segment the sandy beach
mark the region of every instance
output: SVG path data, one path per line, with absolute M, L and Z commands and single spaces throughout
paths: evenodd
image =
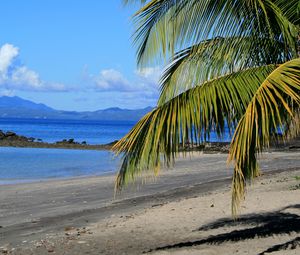
M 230 187 L 232 168 L 226 164 L 227 154 L 197 154 L 190 158 L 180 159 L 173 170 L 163 171 L 157 180 L 149 179 L 142 185 L 138 182 L 124 191 L 121 195 L 114 199 L 113 194 L 114 176 L 89 177 L 41 182 L 0 186 L 0 254 L 86 254 L 140 254 L 144 253 L 155 254 L 299 254 L 299 249 L 292 249 L 299 246 L 300 218 L 299 203 L 300 187 L 300 161 L 299 152 L 280 152 L 264 153 L 260 162 L 263 173 L 248 189 L 246 200 L 242 205 L 240 219 L 234 222 L 231 217 L 230 200 Z

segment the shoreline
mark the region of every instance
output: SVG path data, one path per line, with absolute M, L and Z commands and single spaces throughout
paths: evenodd
M 0 147 L 25 148 L 57 149 L 84 150 L 111 150 L 114 145 L 119 141 L 115 140 L 106 144 L 89 144 L 85 142 L 76 142 L 74 138 L 68 139 L 64 139 L 60 141 L 52 142 L 44 142 L 43 140 L 16 134 L 15 132 L 9 131 L 4 132 L 0 129 Z M 182 144 L 179 147 L 179 151 L 184 152 L 192 152 L 215 153 L 228 153 L 230 148 L 230 141 L 209 141 L 196 144 L 188 144 L 183 147 Z M 300 138 L 295 138 L 287 142 L 280 141 L 280 137 L 279 140 L 272 143 L 270 147 L 264 151 L 280 151 L 291 150 L 291 151 L 300 149 Z
M 81 255 L 84 251 L 90 254 L 119 254 L 120 250 L 124 254 L 139 254 L 143 253 L 158 254 L 170 254 L 163 251 L 176 254 L 210 254 L 216 249 L 220 249 L 221 254 L 245 254 L 245 249 L 249 252 L 249 247 L 242 243 L 238 250 L 235 246 L 238 241 L 224 247 L 211 244 L 205 246 L 202 253 L 203 246 L 197 247 L 197 242 L 191 234 L 197 233 L 196 228 L 201 225 L 193 223 L 190 229 L 191 222 L 182 221 L 180 211 L 196 211 L 196 218 L 204 223 L 204 227 L 215 221 L 221 226 L 222 222 L 232 221 L 232 226 L 236 225 L 231 219 L 229 210 L 230 196 L 230 178 L 198 184 L 192 187 L 181 187 L 174 190 L 153 195 L 122 200 L 100 208 L 83 210 L 83 211 L 39 219 L 26 223 L 18 224 L 8 227 L 0 228 L 0 237 L 5 235 L 5 243 L 0 242 L 0 246 L 5 247 L 13 254 L 48 254 L 53 249 L 56 254 Z M 291 186 L 291 177 L 300 173 L 299 167 L 298 171 L 294 169 L 270 172 L 263 176 L 259 180 L 251 189 L 259 186 L 260 189 L 270 189 L 267 185 L 273 182 L 276 187 L 283 184 Z M 176 220 L 176 225 L 167 227 L 162 220 L 158 220 L 158 226 L 145 225 L 156 237 L 149 239 L 146 234 L 139 233 L 146 219 L 156 222 L 155 218 L 162 216 Z M 241 207 L 244 214 L 240 215 L 240 222 L 249 217 L 247 213 L 248 203 L 253 201 L 250 193 Z M 175 233 L 169 233 L 167 238 L 158 238 L 162 235 L 154 230 L 160 225 L 161 229 L 168 232 L 174 228 Z M 258 250 L 265 243 L 260 240 L 260 232 L 255 232 L 255 242 Z M 203 207 L 207 211 L 217 211 L 217 213 L 198 218 Z M 288 239 L 292 240 L 298 232 L 293 232 L 299 223 L 295 221 L 295 226 L 288 234 Z M 275 238 L 271 236 L 271 241 L 278 243 L 287 239 L 284 235 Z M 218 206 L 223 202 L 227 203 L 227 212 Z M 202 204 L 198 212 L 195 204 L 199 199 Z M 207 235 L 213 240 L 211 233 L 215 235 L 217 240 L 219 234 L 214 231 Z M 293 205 L 289 205 L 278 208 L 279 212 L 285 208 L 293 208 Z M 126 232 L 129 236 L 123 242 L 120 238 Z M 266 213 L 270 206 L 266 206 L 261 213 L 262 217 Z M 283 193 L 287 203 L 291 200 Z M 300 191 L 294 191 L 295 196 L 300 195 Z M 243 231 L 239 227 L 233 231 Z M 181 235 L 188 230 L 186 237 Z M 139 243 L 135 243 L 137 239 L 141 239 Z M 168 216 L 165 211 L 173 214 Z M 298 253 L 285 253 L 289 255 Z M 108 240 L 114 240 L 111 244 Z M 217 216 L 221 219 L 212 218 Z M 139 231 L 137 233 L 131 231 Z
M 31 254 L 44 254 L 34 245 L 42 240 L 51 240 L 55 243 L 67 237 L 65 233 L 69 227 L 76 229 L 89 228 L 94 224 L 108 224 L 116 219 L 131 219 L 131 215 L 138 215 L 149 210 L 160 209 L 169 204 L 209 196 L 217 192 L 229 192 L 231 180 L 231 167 L 225 166 L 226 154 L 206 154 L 200 155 L 195 152 L 196 156 L 179 160 L 174 169 L 163 171 L 160 177 L 156 180 L 149 179 L 146 184 L 139 186 L 131 186 L 115 199 L 113 197 L 114 176 L 89 177 L 63 180 L 53 180 L 46 182 L 0 186 L 0 248 L 9 243 L 9 247 L 19 249 L 21 254 L 28 254 L 28 248 L 38 251 Z M 274 152 L 264 154 L 260 163 L 263 169 L 264 175 L 258 179 L 257 184 L 266 178 L 272 178 L 278 175 L 292 176 L 295 174 L 300 175 L 299 171 L 300 165 L 299 152 Z M 225 212 L 230 215 L 230 207 L 226 207 Z M 106 232 L 111 229 L 103 226 Z M 107 251 L 102 254 L 115 254 Z M 83 254 L 74 252 L 65 254 Z M 230 195 L 225 201 L 229 203 Z M 61 244 L 55 244 L 61 248 Z M 131 230 L 126 228 L 122 231 Z M 74 246 L 78 248 L 78 243 Z M 128 253 L 124 254 L 131 254 L 129 249 Z
M 114 170 L 100 172 L 96 174 L 92 174 L 67 176 L 63 177 L 64 176 L 57 177 L 30 179 L 3 179 L 2 180 L 0 176 L 0 186 L 6 186 L 19 185 L 37 183 L 44 183 L 51 182 L 62 181 L 66 180 L 75 181 L 79 179 L 98 178 L 109 176 L 115 176 L 118 170 L 118 168 Z M 196 150 L 192 151 L 188 151 L 185 157 L 182 156 L 182 154 L 179 154 L 175 164 L 176 165 L 177 160 L 181 161 L 183 160 L 187 160 L 194 157 L 199 158 L 203 157 L 203 155 L 224 155 L 224 157 L 227 157 L 227 152 L 217 150 L 213 149 L 213 150 L 202 151 Z M 284 150 L 284 148 L 271 149 L 273 150 L 265 151 L 261 156 L 271 153 L 286 153 L 288 154 L 300 152 L 297 147 L 297 149 Z M 29 147 L 21 147 L 27 149 L 32 149 Z M 5 148 L 17 148 L 15 147 L 2 147 Z M 43 149 L 45 148 L 31 148 L 33 149 Z M 55 149 L 65 149 L 63 148 L 52 148 Z M 216 147 L 210 146 L 208 148 L 214 148 Z M 226 159 L 223 163 L 227 164 Z
M 75 144 L 61 143 L 57 143 L 37 142 L 26 142 L 10 141 L 6 141 L 0 140 L 0 147 L 4 147 L 23 148 L 31 148 L 52 149 L 63 149 L 84 150 L 111 150 L 112 146 L 113 146 L 114 142 L 107 144 L 101 144 L 97 145 L 85 144 L 73 143 Z
M 104 174 L 90 175 L 81 175 L 69 177 L 70 176 L 64 177 L 59 177 L 55 178 L 55 177 L 50 178 L 38 179 L 33 179 L 21 181 L 22 180 L 13 180 L 10 182 L 10 180 L 4 180 L 0 178 L 0 186 L 9 186 L 13 185 L 17 186 L 17 185 L 36 184 L 47 183 L 63 181 L 71 181 L 82 180 L 92 178 L 98 178 L 110 176 L 114 176 L 116 173 L 116 171 L 107 172 L 109 171 L 105 172 L 102 173 Z M 2 182 L 2 181 L 4 182 L 6 181 L 10 183 L 3 183 Z
M 0 129 L 0 147 L 30 148 L 60 149 L 88 150 L 111 150 L 114 145 L 119 141 L 115 140 L 106 144 L 88 144 L 86 141 L 82 142 L 76 142 L 74 138 L 68 139 L 64 139 L 60 141 L 52 142 L 45 142 L 41 139 L 19 135 L 12 131 L 8 131 L 4 132 Z M 180 148 L 181 151 L 203 151 L 213 153 L 218 152 L 222 152 L 227 153 L 229 150 L 229 142 L 214 141 L 216 142 L 204 142 L 196 145 L 191 144 L 187 145 L 183 148 L 181 144 Z

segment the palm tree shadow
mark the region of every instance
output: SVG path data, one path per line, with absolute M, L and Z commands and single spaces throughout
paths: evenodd
M 230 241 L 235 242 L 241 241 L 249 239 L 260 238 L 276 235 L 296 233 L 300 233 L 300 203 L 283 208 L 278 211 L 261 214 L 250 214 L 243 216 L 237 220 L 234 220 L 230 218 L 223 218 L 205 225 L 194 231 L 206 231 L 229 227 L 241 227 L 245 226 L 245 228 L 228 232 L 210 236 L 204 239 L 197 240 L 177 243 L 156 248 L 149 251 L 149 252 L 161 250 L 166 250 L 176 248 L 181 248 L 207 244 L 219 244 Z M 300 244 L 300 238 L 298 238 L 283 244 L 273 246 L 258 254 L 262 255 L 269 252 L 286 249 L 296 249 Z M 288 209 L 294 209 L 299 210 L 299 214 L 293 213 L 283 212 Z

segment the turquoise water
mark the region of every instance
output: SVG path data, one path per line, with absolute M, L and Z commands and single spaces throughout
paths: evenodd
M 60 178 L 98 175 L 115 172 L 119 164 L 119 160 L 114 158 L 114 156 L 111 152 L 107 151 L 77 150 L 51 149 L 21 148 L 12 148 L 4 147 L 0 149 L 1 160 L 0 163 L 0 184 L 6 184 L 24 182 L 28 182 L 53 178 Z
M 113 159 L 113 154 L 108 151 L 76 150 L 54 149 L 18 148 L 0 148 L 0 184 L 6 184 L 22 182 L 27 182 L 52 178 L 62 178 L 84 176 L 99 175 L 116 172 L 120 163 L 118 159 Z M 29 137 L 39 138 L 46 142 L 54 142 L 72 138 L 79 142 L 85 141 L 90 144 L 106 144 L 121 138 L 134 126 L 135 122 L 101 121 L 73 120 L 51 120 L 29 119 L 12 119 L 0 118 L 0 130 L 17 132 L 15 133 Z M 210 141 L 219 141 L 213 132 Z M 229 141 L 231 137 L 227 133 L 222 141 Z
M 115 172 L 118 168 L 119 161 L 113 158 L 114 155 L 108 151 L 76 150 L 54 149 L 18 148 L 0 148 L 0 184 L 7 184 L 23 182 L 28 182 L 40 180 L 45 180 L 53 178 L 62 178 L 98 175 Z M 79 142 L 85 141 L 90 144 L 105 144 L 121 138 L 130 130 L 135 123 L 131 122 L 105 121 L 69 120 L 18 119 L 0 118 L 0 130 L 17 132 L 17 134 L 41 139 L 46 142 L 54 142 L 72 138 Z

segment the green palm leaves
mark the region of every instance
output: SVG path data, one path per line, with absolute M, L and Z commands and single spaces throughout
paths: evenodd
M 251 36 L 261 38 L 270 38 L 284 41 L 284 42 L 290 49 L 294 50 L 296 31 L 295 26 L 285 14 L 293 9 L 299 2 L 295 0 L 290 0 L 294 3 L 289 5 L 285 4 L 286 0 L 278 0 L 276 5 L 273 0 L 218 0 L 153 0 L 148 2 L 135 15 L 134 21 L 137 28 L 135 34 L 135 40 L 138 50 L 137 54 L 138 58 L 138 64 L 145 65 L 158 58 L 165 57 L 170 57 L 179 49 L 185 48 L 211 38 L 222 37 L 226 38 L 231 37 L 244 37 Z M 282 9 L 277 6 L 279 5 L 285 6 Z M 252 45 L 255 45 L 255 41 L 252 41 Z M 280 35 L 283 35 L 280 40 Z
M 264 81 L 254 95 L 237 127 L 231 144 L 230 159 L 235 161 L 235 167 L 232 190 L 233 188 L 232 197 L 233 201 L 232 205 L 233 214 L 237 213 L 239 203 L 243 198 L 245 185 L 245 181 L 258 176 L 259 172 L 257 161 L 257 153 L 261 152 L 263 148 L 268 147 L 272 136 L 280 130 L 285 133 L 285 128 L 293 119 L 299 109 L 300 101 L 300 57 L 280 66 L 271 73 Z M 296 125 L 299 126 L 299 121 Z
M 209 139 L 211 131 L 215 131 L 221 138 L 227 127 L 231 132 L 235 131 L 231 146 L 229 161 L 233 160 L 235 164 L 233 180 L 233 213 L 236 213 L 239 203 L 243 198 L 246 181 L 258 175 L 257 154 L 267 146 L 279 129 L 290 134 L 299 127 L 298 119 L 294 115 L 299 116 L 300 61 L 297 57 L 298 46 L 300 5 L 298 0 L 158 0 L 144 1 L 125 0 L 124 3 L 140 3 L 143 7 L 134 15 L 134 22 L 136 26 L 135 39 L 138 63 L 142 67 L 150 63 L 170 60 L 161 78 L 161 91 L 157 108 L 143 117 L 131 131 L 114 146 L 114 150 L 123 155 L 123 163 L 117 178 L 116 188 L 120 189 L 126 184 L 145 171 L 152 170 L 157 174 L 161 164 L 171 165 L 178 154 L 180 144 L 190 143 L 196 144 Z
M 256 68 L 247 69 L 239 72 L 226 75 L 191 88 L 175 97 L 158 107 L 141 119 L 131 131 L 114 146 L 114 149 L 120 152 L 124 152 L 124 161 L 118 176 L 117 188 L 120 188 L 130 180 L 134 179 L 135 175 L 144 171 L 154 169 L 158 170 L 161 162 L 161 155 L 163 155 L 163 161 L 166 165 L 170 165 L 174 160 L 178 152 L 180 143 L 198 143 L 209 138 L 210 132 L 214 129 L 221 137 L 225 130 L 226 122 L 229 128 L 236 126 L 238 121 L 244 113 L 248 104 L 264 79 L 276 68 L 275 64 Z

